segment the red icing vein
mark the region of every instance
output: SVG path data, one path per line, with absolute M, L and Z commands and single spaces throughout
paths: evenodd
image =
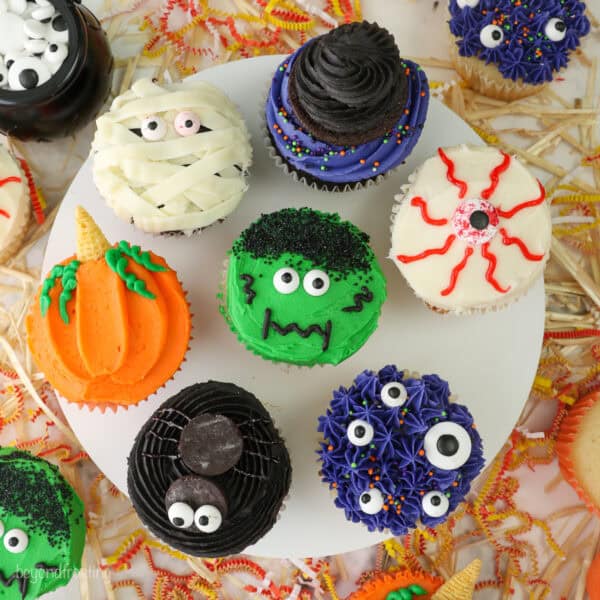
M 420 208 L 422 220 L 431 225 L 438 226 L 446 225 L 449 221 L 446 219 L 435 219 L 430 216 L 428 212 L 428 207 L 426 201 L 421 197 L 414 197 L 411 201 L 411 206 Z
M 457 235 L 451 234 L 447 239 L 444 245 L 440 248 L 428 249 L 417 255 L 412 256 L 404 255 L 397 255 L 398 260 L 403 263 L 408 263 L 417 261 L 428 257 L 432 255 L 443 255 L 447 253 L 455 239 Z
M 10 218 L 10 214 L 5 210 L 4 209 L 0 209 L 0 215 L 6 217 L 6 218 Z
M 490 176 L 490 186 L 482 192 L 481 197 L 487 201 L 493 194 L 497 188 L 500 180 L 500 175 L 506 171 L 509 167 L 511 162 L 511 157 L 507 154 L 501 151 L 501 153 L 503 156 L 503 162 L 491 171 Z
M 525 244 L 520 238 L 516 237 L 512 237 L 508 235 L 506 229 L 502 228 L 499 231 L 502 237 L 503 245 L 516 245 L 527 260 L 534 261 L 540 261 L 544 258 L 544 254 L 535 254 L 531 253 Z
M 473 247 L 468 246 L 465 251 L 462 261 L 456 265 L 453 269 L 451 273 L 450 282 L 447 288 L 446 288 L 440 292 L 442 296 L 446 296 L 450 294 L 454 289 L 457 283 L 459 274 L 465 267 L 470 257 L 474 251 Z
M 438 153 L 441 159 L 447 167 L 447 178 L 451 183 L 459 188 L 459 198 L 462 199 L 466 196 L 468 189 L 468 184 L 464 181 L 460 180 L 455 177 L 455 164 L 446 154 L 442 148 L 438 148 Z
M 539 205 L 545 201 L 545 190 L 542 184 L 538 180 L 538 184 L 540 189 L 540 195 L 538 198 L 528 201 L 522 203 L 515 206 L 511 209 L 507 211 L 497 208 L 497 214 L 501 217 L 509 219 L 513 217 L 516 213 L 522 210 L 527 208 L 532 207 Z
M 497 266 L 497 258 L 494 254 L 489 251 L 489 242 L 481 246 L 482 256 L 488 261 L 489 265 L 486 274 L 486 279 L 498 292 L 503 293 L 507 293 L 510 289 L 510 285 L 506 288 L 502 288 L 500 284 L 494 277 L 495 270 Z
M 0 187 L 2 187 L 7 184 L 13 182 L 17 183 L 21 182 L 21 178 L 15 176 L 11 176 L 0 180 Z

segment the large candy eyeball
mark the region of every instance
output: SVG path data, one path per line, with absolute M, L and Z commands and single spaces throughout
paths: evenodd
M 61 64 L 66 59 L 68 52 L 67 45 L 60 43 L 53 43 L 48 45 L 44 52 L 43 58 L 47 61 L 52 65 L 57 64 Z
M 422 508 L 425 515 L 434 518 L 442 517 L 449 511 L 449 500 L 444 494 L 438 491 L 431 491 L 423 496 L 422 501 Z
M 292 294 L 299 286 L 300 281 L 298 273 L 293 268 L 285 267 L 278 270 L 273 277 L 273 285 L 278 292 L 282 294 Z
M 566 36 L 567 26 L 565 22 L 561 19 L 557 18 L 552 18 L 545 24 L 544 32 L 548 39 L 554 42 L 559 42 L 563 40 Z
M 454 470 L 459 468 L 466 463 L 471 454 L 472 444 L 471 439 L 467 431 L 459 425 L 450 421 L 438 423 L 429 429 L 424 438 L 424 448 L 426 456 L 430 463 L 439 468 L 445 470 Z
M 12 90 L 28 90 L 40 86 L 50 79 L 51 73 L 48 67 L 43 61 L 36 57 L 22 57 L 15 60 L 10 66 L 8 75 L 9 85 Z
M 304 289 L 309 295 L 316 296 L 322 296 L 328 291 L 330 284 L 329 276 L 322 270 L 315 269 L 308 272 L 303 279 L 303 285 Z
M 362 493 L 359 499 L 359 504 L 362 511 L 367 514 L 372 515 L 376 514 L 382 510 L 384 503 L 384 499 L 382 493 L 376 487 Z
M 401 406 L 406 402 L 408 394 L 404 385 L 398 382 L 389 382 L 382 387 L 380 394 L 382 402 L 389 407 L 396 407 Z
M 194 511 L 189 505 L 183 502 L 175 502 L 168 508 L 168 516 L 169 520 L 173 526 L 182 529 L 188 529 L 194 522 Z
M 174 122 L 174 127 L 177 133 L 182 136 L 190 136 L 198 133 L 201 127 L 201 122 L 199 116 L 195 113 L 191 111 L 184 111 L 176 115 Z
M 5 66 L 5 65 L 0 62 L 0 87 L 6 87 L 8 84 L 8 70 Z
M 141 132 L 143 138 L 149 141 L 158 141 L 163 139 L 167 132 L 167 126 L 165 121 L 161 118 L 155 115 L 151 115 L 142 120 L 141 126 Z
M 204 533 L 212 533 L 218 530 L 222 523 L 222 515 L 218 508 L 212 505 L 203 505 L 196 510 L 194 517 L 194 522 L 198 530 Z
M 480 40 L 483 45 L 487 48 L 493 49 L 497 47 L 501 44 L 504 39 L 504 35 L 503 31 L 499 26 L 490 24 L 486 26 L 481 30 L 480 35 Z
M 7 551 L 14 554 L 22 553 L 27 549 L 29 542 L 28 535 L 23 531 L 19 529 L 13 529 L 8 531 L 4 537 L 4 545 Z
M 457 0 L 457 4 L 459 8 L 471 7 L 472 8 L 476 7 L 479 3 L 479 0 Z
M 361 419 L 356 419 L 349 424 L 347 430 L 347 435 L 350 442 L 356 446 L 364 446 L 369 444 L 373 440 L 374 434 L 374 429 L 369 423 Z

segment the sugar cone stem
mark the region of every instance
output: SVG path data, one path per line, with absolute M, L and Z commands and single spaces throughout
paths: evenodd
M 95 260 L 101 258 L 111 246 L 107 239 L 87 211 L 82 206 L 77 206 L 76 209 L 77 247 L 76 253 L 78 260 L 83 261 Z
M 481 560 L 477 559 L 469 564 L 466 568 L 456 574 L 434 593 L 430 600 L 471 600 L 474 592 L 475 585 L 481 569 Z

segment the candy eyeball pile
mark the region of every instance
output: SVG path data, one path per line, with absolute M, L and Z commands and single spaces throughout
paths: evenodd
M 33 89 L 48 81 L 60 68 L 67 57 L 69 36 L 66 20 L 48 0 L 0 0 L 0 88 L 12 91 L 19 91 Z

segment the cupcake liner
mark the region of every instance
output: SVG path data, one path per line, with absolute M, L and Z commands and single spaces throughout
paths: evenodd
M 357 182 L 339 183 L 333 183 L 320 180 L 305 172 L 292 167 L 280 154 L 274 144 L 266 119 L 265 108 L 272 80 L 268 80 L 262 102 L 259 107 L 259 114 L 261 126 L 264 135 L 263 140 L 269 156 L 276 166 L 281 169 L 296 182 L 303 184 L 310 189 L 338 193 L 342 193 L 355 191 L 367 188 L 380 183 L 386 179 L 399 168 L 400 165 L 391 169 L 372 178 L 361 180 Z
M 467 83 L 472 89 L 485 96 L 499 100 L 503 100 L 508 102 L 528 97 L 539 93 L 546 89 L 547 84 L 534 85 L 525 83 L 521 80 L 514 81 L 503 76 L 494 64 L 487 64 L 476 56 L 464 57 L 460 55 L 454 37 L 451 36 L 450 58 L 456 71 Z
M 420 296 L 399 269 L 397 270 L 416 297 L 420 299 L 428 309 L 443 316 L 447 315 L 456 316 L 467 316 L 475 314 L 484 314 L 490 312 L 497 312 L 506 308 L 527 295 L 537 281 L 537 278 L 531 282 L 528 288 L 524 289 L 521 293 L 511 295 L 502 302 L 487 306 L 456 308 L 439 307 Z M 401 186 L 400 192 L 394 196 L 395 203 L 392 208 L 390 219 L 391 223 L 390 228 L 390 237 L 392 234 L 397 214 L 409 194 L 411 187 L 418 175 L 420 166 L 408 176 L 408 183 Z M 550 257 L 550 251 L 548 251 L 541 262 L 541 266 L 542 276 L 546 264 Z M 393 261 L 392 257 L 388 255 L 388 259 Z
M 347 600 L 380 600 L 386 598 L 386 595 L 401 588 L 414 584 L 422 586 L 430 594 L 439 589 L 444 582 L 442 578 L 434 576 L 423 571 L 412 570 L 404 568 L 386 572 L 381 572 L 371 578 L 367 581 L 357 590 L 350 594 Z
M 596 391 L 580 399 L 570 408 L 559 429 L 556 442 L 556 451 L 560 469 L 567 482 L 571 485 L 590 511 L 600 518 L 600 506 L 596 504 L 586 489 L 585 483 L 581 481 L 577 471 L 576 457 L 572 455 L 573 444 L 581 433 L 581 426 L 588 417 L 590 412 L 600 400 L 600 391 Z

